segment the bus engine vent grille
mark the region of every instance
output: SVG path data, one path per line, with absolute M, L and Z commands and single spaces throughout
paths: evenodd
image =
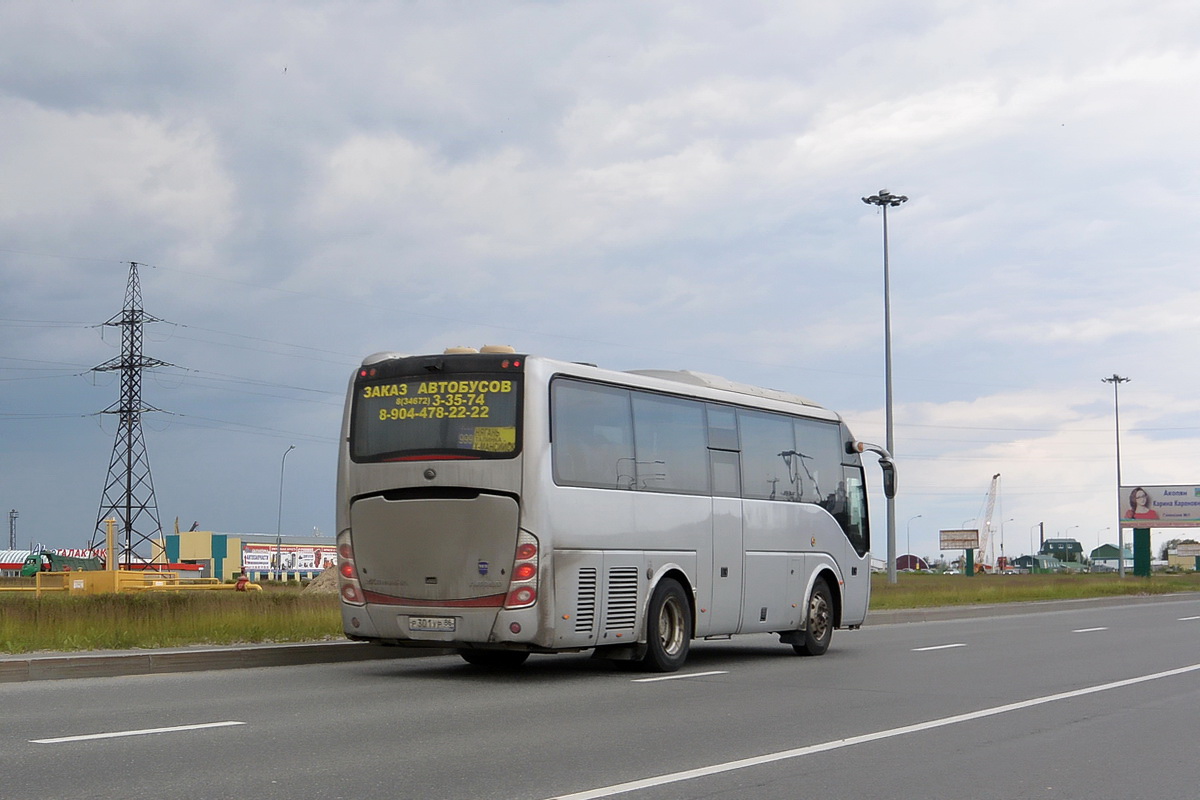
M 633 630 L 636 621 L 639 571 L 637 567 L 613 567 L 608 570 L 608 581 L 605 626 L 606 630 Z
M 596 612 L 597 582 L 597 568 L 581 568 L 578 579 L 578 591 L 574 629 L 578 633 L 588 633 L 592 631 Z

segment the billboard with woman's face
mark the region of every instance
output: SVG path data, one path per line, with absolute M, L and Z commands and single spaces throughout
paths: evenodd
M 1121 486 L 1119 492 L 1119 503 L 1122 527 L 1133 528 L 1177 527 L 1200 527 L 1200 485 L 1177 485 L 1173 486 Z

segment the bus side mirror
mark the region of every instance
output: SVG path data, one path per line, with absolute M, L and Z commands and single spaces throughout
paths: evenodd
M 891 499 L 895 497 L 897 485 L 897 480 L 895 464 L 889 459 L 885 458 L 880 458 L 879 463 L 882 472 L 883 482 L 883 491 L 886 498 Z
M 883 489 L 886 499 L 894 499 L 896 492 L 896 468 L 889 451 L 882 446 L 859 441 L 852 441 L 847 443 L 847 453 L 854 453 L 872 452 L 879 456 L 879 464 L 883 477 Z

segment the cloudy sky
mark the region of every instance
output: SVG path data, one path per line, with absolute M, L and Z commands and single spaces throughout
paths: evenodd
M 860 198 L 884 188 L 911 199 L 889 215 L 900 552 L 937 556 L 937 531 L 981 522 L 991 475 L 1002 474 L 994 518 L 1010 557 L 1030 551 L 1038 528 L 1094 545 L 1116 541 L 1114 395 L 1101 378 L 1119 373 L 1123 482 L 1161 484 L 1200 482 L 1200 375 L 1193 356 L 1198 339 L 1200 6 L 1190 0 L 745 2 L 85 2 L 9 0 L 0 5 L 0 507 L 18 510 L 17 545 L 84 546 L 91 538 L 113 448 L 117 375 L 89 371 L 120 354 L 120 330 L 100 325 L 122 310 L 130 261 L 138 262 L 147 324 L 144 354 L 174 365 L 145 373 L 143 425 L 162 527 L 333 535 L 336 442 L 346 380 L 366 353 L 491 344 L 614 368 L 688 368 L 805 395 L 842 413 L 860 439 L 884 440 L 882 216 Z M 874 509 L 876 551 L 885 553 L 881 497 Z

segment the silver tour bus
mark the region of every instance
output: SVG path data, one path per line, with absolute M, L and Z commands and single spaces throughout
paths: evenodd
M 692 372 L 658 371 L 621 372 L 518 353 L 505 346 L 427 355 L 376 354 L 365 359 L 351 379 L 342 427 L 337 484 L 338 569 L 343 627 L 348 638 L 404 647 L 455 649 L 472 665 L 513 668 L 533 653 L 593 651 L 597 657 L 638 662 L 651 671 L 676 671 L 685 661 L 693 638 L 726 639 L 735 634 L 774 633 L 800 655 L 824 654 L 835 628 L 857 628 L 865 621 L 870 591 L 867 495 L 860 452 L 879 454 L 886 494 L 894 492 L 894 468 L 886 450 L 856 441 L 838 415 L 798 396 Z

